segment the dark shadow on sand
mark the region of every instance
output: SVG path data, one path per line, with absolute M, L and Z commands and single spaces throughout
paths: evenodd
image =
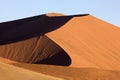
M 7 44 L 20 41 L 28 39 L 34 37 L 42 35 L 46 33 L 54 30 L 62 26 L 63 25 L 73 17 L 76 16 L 76 17 L 79 16 L 85 16 L 89 14 L 84 14 L 82 15 L 77 15 L 65 16 L 53 17 L 49 17 L 45 15 L 41 15 L 27 18 L 17 20 L 13 21 L 6 22 L 2 23 L 0 23 L 0 45 Z
M 48 58 L 41 61 L 38 61 L 33 64 L 41 64 L 54 65 L 65 66 L 69 66 L 71 63 L 71 59 L 69 55 L 63 50 L 58 53 Z

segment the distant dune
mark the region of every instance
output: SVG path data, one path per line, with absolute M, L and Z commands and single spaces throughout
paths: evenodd
M 63 16 L 65 15 L 60 13 L 55 14 L 57 13 L 47 13 L 46 16 L 51 17 Z
M 28 80 L 32 79 L 39 80 L 63 80 L 63 79 L 68 80 L 119 80 L 120 78 L 120 47 L 119 49 L 120 43 L 120 37 L 119 39 L 120 33 L 120 29 L 114 25 L 110 24 L 88 14 L 76 15 L 67 15 L 52 13 L 47 13 L 49 14 L 45 14 L 13 21 L 2 23 L 0 23 L 0 61 L 1 73 L 6 72 L 2 75 L 6 75 L 9 77 L 2 76 L 0 79 L 3 80 L 8 80 L 9 78 L 13 80 Z M 13 73 L 16 77 L 9 76 Z M 7 70 L 11 71 L 12 72 L 7 72 Z M 62 79 L 55 78 L 56 77 L 58 77 Z M 46 75 L 44 75 L 40 74 L 42 73 Z M 21 68 L 16 68 L 16 67 L 20 67 Z M 51 75 L 52 76 L 47 76 L 47 75 Z M 42 65 L 45 64 L 47 65 Z M 14 74 L 17 73 L 19 74 Z

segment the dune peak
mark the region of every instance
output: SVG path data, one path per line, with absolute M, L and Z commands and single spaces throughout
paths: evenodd
M 51 17 L 62 16 L 63 16 L 65 15 L 61 13 L 57 13 L 51 12 L 52 13 L 47 13 L 46 16 Z

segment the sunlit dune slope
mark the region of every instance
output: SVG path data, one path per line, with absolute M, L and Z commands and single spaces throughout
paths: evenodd
M 0 80 L 62 80 L 64 79 L 57 78 L 50 76 L 35 72 L 27 70 L 21 68 L 15 67 L 11 65 L 10 65 L 0 62 Z
M 60 46 L 68 53 L 71 58 L 72 62 L 71 67 L 92 67 L 96 68 L 109 69 L 114 70 L 114 69 L 118 70 L 118 69 L 120 70 L 120 34 L 120 29 L 117 27 L 105 22 L 94 17 L 90 15 L 86 15 L 88 16 L 75 17 L 73 18 L 68 22 L 64 25 L 58 29 L 54 31 L 47 33 L 46 35 Z
M 14 80 L 18 80 L 22 79 L 29 80 L 33 79 L 37 80 L 55 80 L 53 79 L 58 80 L 63 80 L 63 79 L 66 80 L 106 80 L 104 79 L 113 80 L 119 80 L 120 78 L 120 71 L 118 70 L 119 71 L 106 70 L 91 68 L 76 68 L 68 67 L 58 66 L 48 65 L 32 64 L 28 64 L 15 62 L 4 58 L 0 58 L 0 75 L 1 73 L 0 78 L 2 80 L 7 80 L 11 79 Z M 52 79 L 52 78 L 47 76 L 47 75 L 56 77 L 58 78 L 54 78 Z M 36 71 L 40 78 L 37 77 L 35 76 L 38 76 L 34 74 L 36 74 Z M 3 63 L 8 63 L 6 64 Z M 8 71 L 5 70 L 10 70 Z M 4 70 L 4 74 L 3 72 Z M 34 78 L 34 77 L 36 77 L 36 78 Z M 62 79 L 60 79 L 61 77 Z M 14 66 L 11 66 L 12 65 Z M 19 67 L 21 68 L 18 68 Z M 17 73 L 19 74 L 16 74 Z
M 17 63 L 19 62 L 14 61 L 1 57 L 0 58 L 0 62 L 1 62 L 9 64 Z
M 69 67 L 57 66 L 44 65 L 28 64 L 15 63 L 12 65 L 24 68 L 30 70 L 41 73 L 57 77 L 62 78 L 66 80 L 119 80 L 120 78 L 120 71 L 114 71 L 106 70 L 91 68 L 73 68 Z

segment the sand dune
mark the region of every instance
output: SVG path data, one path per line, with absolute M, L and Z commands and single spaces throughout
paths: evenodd
M 60 50 L 61 52 L 61 48 L 59 47 L 54 43 L 46 37 L 45 36 L 41 36 L 39 37 L 38 37 L 30 39 L 15 43 L 2 46 L 0 46 L 0 56 L 16 61 L 20 62 L 29 63 L 35 63 L 43 59 L 45 59 L 59 52 Z
M 57 78 L 52 79 L 53 80 L 55 79 L 55 80 L 59 80 L 60 79 L 60 80 L 63 80 L 64 79 L 64 80 L 119 80 L 120 79 L 120 71 L 112 71 L 112 70 L 102 70 L 102 69 L 95 69 L 95 68 L 72 68 L 72 67 L 63 67 L 64 66 L 40 65 L 40 64 L 25 64 L 25 63 L 18 63 L 18 62 L 14 62 L 15 61 L 8 60 L 4 58 L 0 58 L 0 60 L 2 59 L 2 61 L 0 61 L 0 72 L 2 72 L 0 74 L 4 71 L 5 72 L 5 70 L 8 76 L 7 76 L 7 78 L 4 76 L 1 77 L 1 75 L 0 75 L 1 78 L 4 78 L 0 80 L 9 80 L 9 79 L 12 79 L 12 80 L 19 80 L 23 78 L 25 78 L 23 80 L 26 79 L 27 80 L 27 79 L 29 80 L 30 78 L 33 79 L 34 78 L 36 80 L 38 79 L 38 80 L 43 80 L 43 79 L 45 80 L 51 80 L 51 78 L 46 77 L 46 75 L 49 75 L 49 76 L 54 76 L 54 77 L 57 77 Z M 40 73 L 39 77 L 40 76 L 40 78 L 37 78 L 37 79 L 32 76 L 30 76 L 31 74 L 34 75 L 33 72 L 37 72 L 38 75 Z M 24 74 L 25 77 L 21 77 L 20 79 L 19 76 L 22 76 Z M 12 76 L 10 74 L 14 75 L 14 77 Z M 6 69 L 10 71 L 6 71 Z M 4 64 L 4 63 L 7 63 L 7 64 Z M 10 66 L 10 65 L 13 65 L 13 66 Z M 15 74 L 17 72 L 18 74 Z M 26 73 L 29 72 L 29 74 Z M 6 75 L 6 74 L 3 74 L 3 75 Z M 44 74 L 44 75 L 41 75 L 41 74 Z M 14 66 L 16 66 L 15 68 Z M 20 67 L 19 69 L 18 67 Z M 62 79 L 60 79 L 61 77 Z M 10 64 L 10 65 L 7 65 Z M 4 67 L 4 68 L 1 67 Z M 24 68 L 24 69 L 21 68 Z M 40 79 L 43 78 L 43 79 Z M 59 79 L 56 79 L 59 78 Z M 3 62 L 5 62 L 3 63 Z M 1 69 L 3 69 L 1 70 Z M 25 70 L 25 69 L 27 69 Z M 11 71 L 11 70 L 13 70 Z M 30 71 L 30 70 L 32 70 Z M 26 71 L 28 71 L 26 72 Z M 31 71 L 33 71 L 31 72 Z M 2 63 L 1 62 L 2 62 Z M 10 66 L 10 67 L 9 66 Z M 17 67 L 17 68 L 16 68 Z M 22 70 L 21 69 L 22 69 Z M 24 70 L 24 71 L 23 70 Z M 24 71 L 25 71 L 25 72 Z M 15 72 L 15 73 L 14 73 Z M 18 75 L 19 74 L 19 75 Z M 29 75 L 30 74 L 30 75 Z M 35 76 L 36 76 L 36 75 Z M 30 77 L 29 77 L 30 76 Z M 44 79 L 45 78 L 45 79 Z M 48 79 L 47 79 L 48 78 Z
M 49 64 L 64 65 L 68 65 L 72 62 L 71 61 L 69 57 L 66 52 L 55 43 L 47 37 L 44 34 L 47 32 L 54 30 L 58 28 L 62 25 L 63 25 L 69 20 L 73 17 L 72 16 L 68 17 L 62 17 L 64 16 L 58 17 L 49 17 L 52 15 L 57 15 L 52 13 L 53 14 L 48 13 L 46 17 L 45 13 L 44 15 L 36 16 L 28 18 L 18 20 L 2 23 L 0 23 L 0 56 L 5 58 L 20 62 L 27 63 L 40 63 L 45 64 L 45 63 Z M 57 56 L 59 56 L 64 57 L 63 62 L 59 61 L 60 57 Z M 52 61 L 54 60 L 55 58 L 57 62 Z M 50 60 L 47 60 L 48 59 Z
M 14 67 L 14 66 L 3 63 L 0 62 L 0 80 L 62 80 L 64 79 L 57 78 L 50 76 L 46 75 L 31 71 L 16 67 Z
M 75 17 L 73 18 L 72 19 L 60 28 L 47 34 L 46 35 L 60 46 L 68 53 L 71 58 L 72 62 L 71 67 L 92 67 L 105 69 L 116 70 L 120 70 L 120 48 L 119 50 L 120 42 L 120 37 L 119 39 L 120 33 L 120 29 L 117 27 L 105 22 L 94 17 L 90 15 L 86 15 L 88 16 L 79 17 Z
M 120 78 L 120 71 L 116 71 L 106 70 L 91 68 L 76 68 L 68 67 L 58 66 L 42 65 L 29 64 L 25 64 L 17 63 L 16 65 L 16 63 L 12 65 L 20 67 L 27 69 L 37 72 L 50 75 L 53 76 L 65 79 L 66 80 L 119 80 Z
M 37 37 L 22 41 L 15 43 L 4 45 L 0 46 L 0 56 L 5 58 L 19 62 L 28 63 L 32 63 L 41 64 L 39 63 L 46 64 L 62 65 L 66 66 L 71 64 L 71 60 L 69 56 L 68 54 L 67 56 L 67 53 L 55 43 L 48 38 L 49 37 L 43 36 L 39 36 L 41 37 Z M 62 61 L 61 59 L 62 57 Z
M 26 40 L 31 38 L 36 37 L 43 35 L 48 32 L 52 31 L 62 26 L 63 25 L 73 17 L 74 16 L 65 17 L 61 16 L 56 18 L 57 17 L 49 17 L 44 14 L 42 15 L 40 15 L 32 17 L 21 19 L 8 22 L 0 23 L 0 45 L 3 45 L 13 43 L 20 41 Z
M 120 78 L 120 51 L 119 47 L 120 43 L 120 37 L 119 39 L 120 33 L 120 29 L 117 27 L 87 14 L 79 15 L 74 15 L 66 16 L 61 14 L 49 13 L 47 14 L 18 20 L 2 23 L 0 23 L 0 57 L 4 57 L 5 58 L 0 58 L 0 75 L 1 73 L 0 78 L 2 80 L 9 80 L 7 79 L 16 80 L 28 80 L 32 79 L 39 80 L 59 80 L 58 78 L 54 78 L 57 77 L 62 78 L 66 80 L 119 80 Z M 55 77 L 51 77 L 46 75 L 56 76 Z M 48 65 L 39 65 L 41 64 L 50 64 Z M 60 65 L 58 66 L 49 66 L 51 65 Z M 13 60 L 13 61 L 6 60 L 8 59 Z M 47 75 L 40 74 L 43 73 Z M 28 64 L 29 63 L 34 63 L 32 64 Z M 67 66 L 68 67 L 63 67 L 63 66 Z M 17 67 L 21 67 L 22 68 L 17 68 Z M 9 77 L 5 77 L 5 75 L 7 76 Z M 21 62 L 23 63 L 18 63 Z M 17 73 L 19 74 L 14 74 Z
M 19 62 L 14 61 L 1 57 L 0 58 L 0 62 L 2 62 L 8 64 L 18 63 Z

